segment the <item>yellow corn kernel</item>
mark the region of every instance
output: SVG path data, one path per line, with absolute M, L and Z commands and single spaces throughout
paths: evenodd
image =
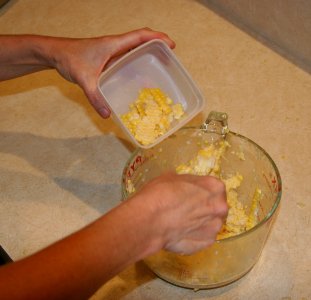
M 144 88 L 139 91 L 137 99 L 129 106 L 129 111 L 121 116 L 121 119 L 124 124 L 140 143 L 147 145 L 154 142 L 156 138 L 167 132 L 170 128 L 173 121 L 181 118 L 185 114 L 181 104 L 173 104 L 173 101 L 158 88 Z

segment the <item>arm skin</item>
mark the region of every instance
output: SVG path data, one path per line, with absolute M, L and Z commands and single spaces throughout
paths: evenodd
M 190 254 L 209 246 L 213 243 L 227 213 L 228 209 L 226 199 L 224 184 L 213 177 L 185 175 L 165 174 L 150 182 L 138 193 L 86 227 L 58 242 L 28 257 L 0 268 L 0 299 L 88 299 L 99 287 L 126 267 L 162 249 L 184 254 Z M 97 90 L 96 84 L 98 77 L 108 62 L 135 47 L 151 39 L 161 38 L 172 48 L 176 45 L 166 34 L 153 31 L 149 29 L 140 29 L 126 34 L 88 39 L 70 39 L 28 35 L 18 36 L 0 36 L 0 80 L 6 80 L 33 72 L 51 68 L 55 68 L 65 78 L 80 85 L 90 102 L 102 117 L 107 118 L 110 113 Z
M 190 254 L 209 246 L 215 241 L 216 236 L 222 225 L 228 209 L 226 202 L 225 189 L 223 183 L 212 177 L 205 176 L 179 175 L 169 173 L 161 176 L 150 182 L 138 193 L 83 229 L 39 252 L 27 258 L 0 268 L 0 299 L 88 299 L 101 285 L 128 266 L 162 249 L 184 254 Z
M 28 74 L 34 72 L 54 68 L 66 79 L 79 85 L 83 90 L 92 105 L 95 109 L 104 119 L 110 117 L 110 112 L 97 88 L 97 81 L 99 76 L 108 62 L 127 52 L 143 43 L 153 39 L 161 39 L 167 43 L 171 48 L 175 48 L 175 43 L 164 33 L 145 28 L 126 33 L 124 34 L 82 39 L 63 38 L 33 35 L 8 35 L 0 36 L 0 80 L 5 80 Z

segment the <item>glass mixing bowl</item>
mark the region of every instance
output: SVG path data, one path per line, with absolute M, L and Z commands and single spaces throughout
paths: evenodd
M 211 112 L 206 122 L 199 128 L 188 127 L 181 129 L 156 146 L 150 149 L 136 149 L 125 166 L 122 178 L 122 185 L 123 199 L 127 199 L 133 193 L 133 186 L 137 192 L 148 181 L 166 171 L 175 170 L 177 166 L 188 161 L 194 157 L 202 145 L 202 141 L 210 143 L 216 143 L 223 139 L 229 142 L 230 146 L 221 162 L 221 174 L 225 176 L 240 173 L 244 179 L 238 191 L 240 202 L 250 207 L 254 192 L 257 187 L 261 189 L 262 195 L 258 207 L 258 222 L 256 226 L 245 232 L 235 236 L 216 241 L 212 246 L 197 253 L 189 256 L 181 255 L 162 250 L 144 260 L 150 269 L 161 278 L 176 285 L 197 290 L 222 286 L 237 280 L 250 271 L 259 258 L 271 227 L 272 221 L 281 198 L 281 180 L 279 172 L 275 164 L 266 151 L 249 139 L 236 133 L 229 131 L 227 125 L 227 113 Z

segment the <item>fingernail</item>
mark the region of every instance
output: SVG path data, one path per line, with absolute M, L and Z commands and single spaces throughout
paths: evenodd
M 104 118 L 108 118 L 110 115 L 110 110 L 105 107 L 101 107 L 99 110 L 99 114 Z

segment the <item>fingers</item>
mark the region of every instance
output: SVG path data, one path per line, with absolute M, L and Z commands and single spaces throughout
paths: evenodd
M 215 242 L 215 239 L 211 238 L 207 238 L 198 240 L 190 239 L 184 239 L 178 242 L 173 245 L 166 248 L 165 250 L 173 252 L 182 255 L 189 255 L 193 254 L 210 246 Z
M 211 176 L 193 176 L 193 178 L 189 180 L 197 181 L 195 182 L 201 187 L 208 191 L 210 192 L 208 193 L 214 194 L 225 193 L 225 186 L 223 182 L 215 177 Z
M 116 38 L 115 48 L 114 52 L 113 57 L 118 56 L 124 53 L 125 53 L 131 49 L 135 48 L 140 45 L 153 39 L 160 39 L 164 41 L 170 48 L 174 48 L 175 46 L 175 42 L 171 39 L 169 38 L 167 34 L 149 29 L 150 28 L 142 28 L 144 29 L 140 29 L 133 31 L 129 32 L 125 34 L 114 36 L 115 40 Z
M 205 196 L 203 197 L 206 206 L 210 211 L 212 215 L 216 215 L 224 218 L 227 216 L 228 208 L 226 197 L 226 191 L 225 184 L 220 180 L 214 177 L 210 176 L 205 176 L 183 175 L 177 175 L 180 176 L 185 176 L 185 180 L 192 183 L 192 184 L 196 185 L 202 189 Z M 201 212 L 204 213 L 204 211 Z
M 144 43 L 153 39 L 160 39 L 167 43 L 169 47 L 174 48 L 175 44 L 165 33 L 154 31 L 147 28 L 143 28 L 123 34 L 103 37 L 102 44 L 109 45 L 108 47 L 103 47 L 107 54 L 102 58 L 98 58 L 99 62 L 97 68 L 94 69 L 94 74 L 87 74 L 87 76 L 78 82 L 82 87 L 91 104 L 99 114 L 101 116 L 104 118 L 108 118 L 111 113 L 103 97 L 100 92 L 97 88 L 97 83 L 98 77 L 101 71 L 106 67 L 105 64 L 109 61 L 110 63 L 115 59 L 121 55 L 138 46 Z M 94 59 L 95 62 L 98 59 Z
M 212 245 L 216 240 L 218 232 L 220 231 L 223 225 L 223 221 L 222 218 L 216 215 L 213 217 L 208 214 L 203 222 L 198 220 L 196 225 L 189 228 L 184 229 L 182 235 L 180 235 L 178 240 L 173 240 L 166 244 L 165 249 L 179 254 L 184 254 L 186 255 L 193 254 L 199 251 Z
M 212 244 L 215 240 L 222 227 L 224 219 L 227 215 L 228 209 L 226 198 L 225 185 L 219 180 L 213 177 L 207 176 L 182 175 L 166 174 L 157 181 L 154 181 L 152 191 L 161 190 L 161 199 L 156 202 L 161 204 L 161 208 L 159 215 L 163 214 L 158 224 L 164 224 L 166 228 L 164 248 L 177 253 L 190 254 L 198 251 Z
M 104 118 L 105 119 L 110 117 L 111 112 L 103 97 L 100 92 L 97 88 L 96 83 L 95 86 L 91 85 L 90 86 L 86 84 L 84 89 L 83 87 L 83 89 L 89 101 L 94 108 L 100 116 Z
M 97 88 L 97 81 L 99 76 L 106 66 L 109 61 L 112 62 L 115 58 L 144 43 L 153 39 L 161 39 L 171 48 L 175 48 L 175 43 L 164 33 L 152 30 L 147 28 L 143 28 L 123 34 L 117 35 L 107 36 L 91 39 L 58 39 L 56 55 L 53 60 L 56 68 L 63 77 L 72 82 L 79 84 L 84 91 L 90 102 L 97 112 L 104 118 L 108 118 L 111 113 L 105 100 Z

